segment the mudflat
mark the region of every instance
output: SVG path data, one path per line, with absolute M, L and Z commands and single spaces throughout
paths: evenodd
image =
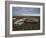
M 17 19 L 13 19 L 13 24 L 12 23 L 13 29 L 13 31 L 19 31 L 30 30 L 40 30 L 40 17 L 34 16 L 36 17 L 24 16 L 15 16 L 17 17 L 12 17 Z M 24 19 L 22 18 L 28 18 L 28 21 L 27 19 L 26 21 L 25 19 L 23 24 L 19 26 L 19 24 L 14 24 L 14 22 L 15 22 L 20 19 Z M 36 18 L 36 21 L 38 18 L 38 21 L 36 23 L 35 20 L 30 19 L 30 18 L 34 18 L 32 19 Z M 31 20 L 29 21 L 28 22 L 29 19 Z M 17 25 L 17 26 L 16 27 L 16 25 Z

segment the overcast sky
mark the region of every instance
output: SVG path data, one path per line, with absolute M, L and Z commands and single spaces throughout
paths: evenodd
M 18 15 L 22 16 L 20 15 L 25 16 L 32 16 L 30 15 L 35 16 L 39 16 L 40 14 L 40 8 L 36 8 L 24 7 L 13 7 L 12 10 L 12 15 L 15 16 L 20 16 Z

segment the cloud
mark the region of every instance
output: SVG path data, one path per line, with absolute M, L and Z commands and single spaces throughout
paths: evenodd
M 12 15 L 15 16 L 22 15 L 26 15 L 26 14 L 30 16 L 31 14 L 34 15 L 39 16 L 40 14 L 40 8 L 31 8 L 27 7 L 29 8 L 25 7 L 13 7 L 12 11 Z

